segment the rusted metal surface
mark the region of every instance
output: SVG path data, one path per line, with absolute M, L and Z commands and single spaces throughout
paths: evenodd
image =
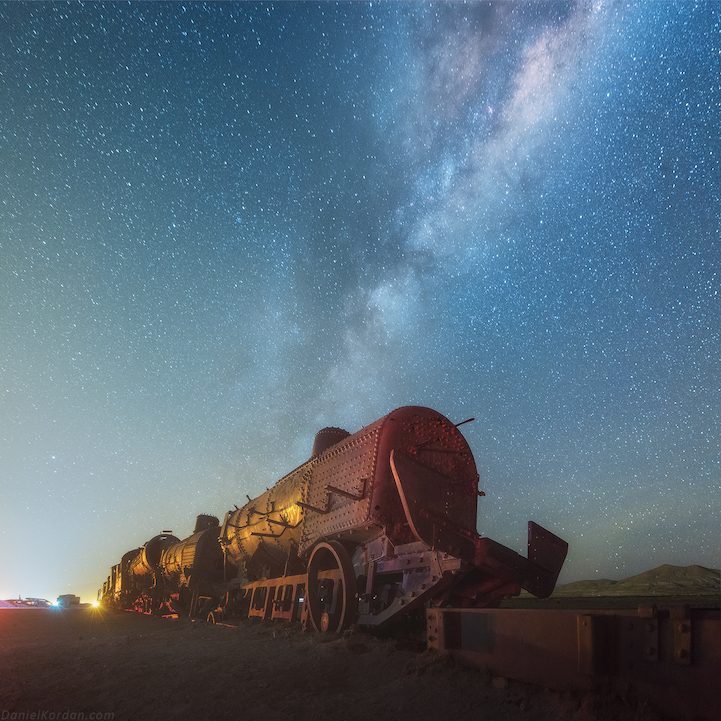
M 427 609 L 428 646 L 486 668 L 495 674 L 558 690 L 579 689 L 598 691 L 610 690 L 641 695 L 672 718 L 717 721 L 721 718 L 721 614 L 718 609 L 691 609 L 683 607 L 661 610 L 646 605 L 636 611 L 588 610 L 460 609 Z
M 179 543 L 181 540 L 170 534 L 161 534 L 156 536 L 146 543 L 134 559 L 132 559 L 129 565 L 129 573 L 134 576 L 150 576 L 158 570 L 160 566 L 163 553 L 175 544 Z
M 301 522 L 305 512 L 297 503 L 302 497 L 304 488 L 307 484 L 306 476 L 313 461 L 309 461 L 287 475 L 262 495 L 251 500 L 241 508 L 227 512 L 220 532 L 220 544 L 229 563 L 245 572 L 251 578 L 266 575 L 281 575 L 285 572 L 288 559 L 295 558 L 302 529 Z
M 337 631 L 355 622 L 373 626 L 386 624 L 431 600 L 438 604 L 477 608 L 493 606 L 525 589 L 539 596 L 550 594 L 566 555 L 567 543 L 534 523 L 529 524 L 528 558 L 477 533 L 478 474 L 473 454 L 457 425 L 430 408 L 410 406 L 399 408 L 353 434 L 334 428 L 320 430 L 310 459 L 284 477 L 262 495 L 227 513 L 220 528 L 213 516 L 199 515 L 194 534 L 182 541 L 165 542 L 159 562 L 156 557 L 157 538 L 124 558 L 101 592 L 101 597 L 122 606 L 160 614 L 168 604 L 175 611 L 224 616 L 239 612 L 272 617 L 287 577 L 307 574 L 308 619 L 315 629 Z
M 160 565 L 163 578 L 175 585 L 179 584 L 185 586 L 193 579 L 197 582 L 212 583 L 221 579 L 223 570 L 223 555 L 218 542 L 220 527 L 214 526 L 194 534 L 183 541 L 173 544 L 163 553 Z
M 332 605 L 333 609 L 309 614 L 313 627 L 334 626 L 337 613 L 345 626 L 355 621 L 363 625 L 383 625 L 432 598 L 444 597 L 444 602 L 476 607 L 492 606 L 526 588 L 537 594 L 549 594 L 566 555 L 567 543 L 535 524 L 530 525 L 528 559 L 477 533 L 478 474 L 471 450 L 457 426 L 434 410 L 418 407 L 401 407 L 350 436 L 337 428 L 318 433 L 336 442 L 316 442 L 311 459 L 283 478 L 263 495 L 226 515 L 220 538 L 228 562 L 237 568 L 237 581 L 229 581 L 247 604 L 247 592 L 264 578 L 272 579 L 305 571 L 311 576 L 307 586 L 310 608 Z M 337 578 L 317 579 L 311 562 L 317 550 L 337 543 L 349 557 L 348 569 Z M 344 601 L 347 587 L 357 585 L 358 601 Z M 259 615 L 265 601 L 253 600 L 251 613 Z
M 310 551 L 316 543 L 332 535 L 337 540 L 343 540 L 355 534 L 355 542 L 362 541 L 361 535 L 371 537 L 382 532 L 382 527 L 378 522 L 375 506 L 380 504 L 375 495 L 377 490 L 376 478 L 377 445 L 383 421 L 377 422 L 342 440 L 317 457 L 309 470 L 303 498 L 299 499 L 307 510 L 299 550 L 300 555 Z

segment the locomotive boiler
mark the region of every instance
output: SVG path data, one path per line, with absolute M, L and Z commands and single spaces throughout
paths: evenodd
M 273 618 L 298 619 L 320 631 L 339 631 L 351 623 L 379 627 L 426 605 L 472 607 L 492 607 L 525 589 L 542 598 L 551 594 L 567 552 L 566 542 L 530 521 L 527 558 L 477 533 L 478 475 L 473 455 L 458 426 L 430 408 L 402 407 L 353 434 L 333 427 L 318 432 L 310 459 L 280 480 L 262 495 L 226 513 L 205 560 L 196 558 L 188 573 L 170 573 L 171 559 L 177 559 L 181 542 L 169 543 L 156 567 L 155 596 L 182 602 L 180 588 L 190 592 L 192 610 L 208 611 L 209 617 L 236 614 Z

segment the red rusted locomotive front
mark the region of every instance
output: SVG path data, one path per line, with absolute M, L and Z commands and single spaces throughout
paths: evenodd
M 382 533 L 395 545 L 421 540 L 458 555 L 467 539 L 462 533 L 475 533 L 476 523 L 478 477 L 472 453 L 460 431 L 444 416 L 427 408 L 402 407 L 333 445 L 315 459 L 309 471 L 300 505 L 307 510 L 298 552 L 302 555 L 321 538 L 332 538 L 352 543 L 364 542 Z M 435 539 L 419 538 L 416 527 L 409 520 L 409 511 L 414 511 L 418 502 L 463 532 L 450 535 L 445 532 Z

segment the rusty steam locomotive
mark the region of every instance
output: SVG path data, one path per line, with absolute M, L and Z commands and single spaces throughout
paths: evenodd
M 183 541 L 165 532 L 123 556 L 98 594 L 102 603 L 157 614 L 171 611 L 217 620 L 220 614 L 298 620 L 320 631 L 339 631 L 352 623 L 378 627 L 429 604 L 465 607 L 493 607 L 524 589 L 541 598 L 551 594 L 567 552 L 567 542 L 529 521 L 528 559 L 476 532 L 478 476 L 473 455 L 457 425 L 430 408 L 401 407 L 352 435 L 338 428 L 325 428 L 316 435 L 311 458 L 260 496 L 226 513 L 222 525 L 214 516 L 198 515 L 194 533 Z

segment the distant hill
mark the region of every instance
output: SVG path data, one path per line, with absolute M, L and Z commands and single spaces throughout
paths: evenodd
M 646 596 L 721 595 L 721 575 L 719 569 L 710 569 L 696 565 L 682 567 L 665 564 L 649 571 L 618 581 L 605 579 L 573 582 L 556 587 L 551 597 L 571 597 Z

